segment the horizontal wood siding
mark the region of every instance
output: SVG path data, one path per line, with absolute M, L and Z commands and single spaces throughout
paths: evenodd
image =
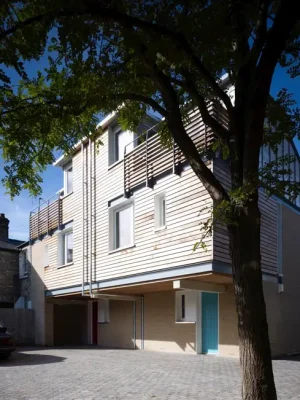
M 264 271 L 272 273 L 277 273 L 277 201 L 273 198 L 268 197 L 262 189 L 259 192 L 259 206 L 261 213 L 261 253 L 262 267 Z M 225 227 L 218 225 L 215 229 L 213 235 L 213 254 L 214 260 L 229 263 L 231 263 L 229 252 L 229 244 L 228 235 Z M 226 188 L 230 188 L 230 179 L 229 170 L 216 160 L 213 165 L 213 171 Z
M 108 202 L 123 194 L 124 190 L 124 166 L 122 162 L 108 169 L 108 139 L 107 132 L 102 135 L 103 144 L 96 154 L 96 161 L 95 200 L 93 204 L 95 216 L 95 235 L 93 239 L 93 281 L 103 280 L 154 271 L 184 265 L 195 264 L 212 259 L 211 237 L 207 239 L 207 251 L 200 249 L 193 251 L 193 246 L 200 237 L 200 223 L 208 218 L 212 201 L 203 186 L 190 168 L 182 172 L 181 176 L 171 174 L 158 181 L 152 189 L 144 187 L 134 193 L 135 237 L 135 247 L 109 254 L 109 247 Z M 82 270 L 83 256 L 82 245 L 83 235 L 82 214 L 82 166 L 81 151 L 73 156 L 73 193 L 63 200 L 63 222 L 73 221 L 74 248 L 73 255 L 74 260 L 73 264 L 62 268 L 57 268 L 57 239 L 54 234 L 50 246 L 50 263 L 45 272 L 45 285 L 48 290 L 82 283 Z M 166 193 L 166 218 L 167 228 L 158 232 L 154 232 L 154 195 L 162 191 Z M 89 230 L 87 225 L 83 236 L 86 243 L 89 236 Z M 86 270 L 85 275 L 85 282 L 90 278 Z M 89 245 L 86 252 L 89 257 Z M 90 152 L 85 150 L 85 157 Z M 87 178 L 88 188 L 90 182 Z
M 51 289 L 81 284 L 82 280 L 82 189 L 81 168 L 82 164 L 80 151 L 74 155 L 72 162 L 73 164 L 73 193 L 66 196 L 62 201 L 62 215 L 63 223 L 73 221 L 73 236 L 74 242 L 73 259 L 73 263 L 64 267 L 59 267 L 58 264 L 57 241 L 57 232 L 49 239 L 45 243 L 49 244 L 49 266 L 45 270 L 45 289 Z

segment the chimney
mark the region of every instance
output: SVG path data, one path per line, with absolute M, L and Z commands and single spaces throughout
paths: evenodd
M 9 226 L 9 221 L 5 216 L 5 214 L 1 213 L 0 214 L 0 240 L 8 240 Z

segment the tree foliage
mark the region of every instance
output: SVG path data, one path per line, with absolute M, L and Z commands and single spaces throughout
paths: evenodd
M 1 26 L 0 34 L 1 84 L 0 132 L 3 155 L 7 163 L 5 182 L 12 195 L 18 194 L 23 186 L 35 194 L 39 192 L 40 173 L 53 158 L 53 150 L 57 148 L 66 150 L 81 138 L 93 132 L 97 112 L 107 113 L 115 110 L 119 112 L 121 125 L 134 130 L 146 110 L 151 110 L 161 115 L 163 120 L 159 128 L 163 143 L 176 142 L 195 173 L 214 201 L 214 212 L 224 219 L 229 235 L 239 328 L 244 394 L 245 399 L 275 399 L 276 395 L 271 366 L 265 307 L 261 279 L 260 250 L 260 215 L 258 207 L 258 189 L 262 184 L 270 193 L 295 198 L 299 192 L 299 183 L 282 178 L 290 174 L 289 165 L 292 160 L 285 154 L 264 166 L 259 165 L 260 148 L 268 143 L 274 150 L 282 140 L 293 140 L 299 136 L 299 111 L 290 94 L 283 88 L 274 99 L 269 94 L 275 69 L 279 64 L 295 80 L 300 74 L 299 53 L 300 3 L 293 0 L 138 0 L 133 2 L 128 0 L 70 0 L 46 2 L 42 0 L 21 0 L 2 3 L 0 10 Z M 186 132 L 187 113 L 191 108 L 198 109 L 205 124 L 215 132 L 216 140 L 212 150 L 228 161 L 231 177 L 231 187 L 227 190 L 204 161 L 195 145 Z M 225 126 L 209 112 L 208 105 L 213 100 L 226 109 L 229 123 Z M 46 62 L 47 66 L 33 73 L 30 68 L 32 60 Z M 234 88 L 234 103 L 222 77 L 225 73 Z M 17 88 L 10 79 L 11 69 L 21 76 Z M 208 222 L 204 230 L 209 231 L 212 225 Z
M 39 174 L 52 159 L 52 149 L 59 148 L 64 150 L 92 130 L 97 112 L 111 112 L 123 104 L 119 119 L 123 125 L 134 129 L 145 110 L 150 108 L 165 117 L 169 132 L 168 115 L 177 112 L 180 125 L 185 121 L 186 103 L 199 108 L 205 121 L 213 125 L 218 137 L 215 148 L 222 148 L 224 153 L 229 155 L 228 142 L 229 134 L 207 112 L 205 100 L 212 99 L 223 102 L 230 113 L 234 111 L 227 95 L 218 85 L 224 72 L 229 74 L 231 82 L 239 87 L 239 76 L 247 64 L 259 67 L 261 53 L 271 34 L 278 9 L 284 6 L 278 1 L 251 1 L 247 2 L 203 1 L 123 1 L 118 3 L 109 1 L 54 1 L 49 4 L 42 1 L 16 1 L 1 6 L 2 28 L 0 35 L 0 56 L 4 67 L 0 76 L 2 81 L 1 100 L 1 122 L 3 154 L 8 163 L 6 170 L 6 185 L 14 196 L 23 187 L 29 188 L 34 194 L 38 192 Z M 291 111 L 294 105 L 284 89 L 273 103 L 278 106 L 271 108 L 269 120 L 276 129 L 279 138 L 286 134 L 291 139 L 299 133 L 297 124 L 291 127 Z M 298 55 L 299 44 L 298 27 L 294 22 L 294 28 L 290 34 L 288 46 L 280 54 L 280 62 L 294 78 L 299 74 Z M 44 69 L 33 74 L 30 70 L 30 60 L 42 60 L 47 62 Z M 21 78 L 17 88 L 9 79 L 10 68 L 15 69 Z M 175 101 L 173 112 L 168 105 L 173 95 Z M 250 81 L 254 79 L 254 71 L 248 71 Z M 272 138 L 264 137 L 273 142 L 276 135 L 272 131 Z

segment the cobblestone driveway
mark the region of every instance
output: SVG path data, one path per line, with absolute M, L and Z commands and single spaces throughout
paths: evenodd
M 0 399 L 15 400 L 84 400 L 105 399 L 123 400 L 127 399 L 146 400 L 186 400 L 203 399 L 207 400 L 218 399 L 240 399 L 240 381 L 239 364 L 237 359 L 211 356 L 177 355 L 171 354 L 121 350 L 90 349 L 58 349 L 24 350 L 14 354 L 10 361 L 0 361 Z M 274 360 L 274 369 L 279 398 L 283 400 L 300 399 L 300 357 L 287 360 Z

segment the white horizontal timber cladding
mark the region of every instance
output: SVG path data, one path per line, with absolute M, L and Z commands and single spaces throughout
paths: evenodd
M 108 203 L 123 194 L 124 188 L 124 166 L 123 161 L 109 169 L 108 164 L 108 136 L 106 131 L 101 138 L 103 145 L 96 154 L 95 181 L 95 216 L 96 220 L 95 239 L 95 255 L 96 263 L 92 278 L 96 281 L 171 268 L 186 265 L 191 265 L 212 260 L 212 238 L 205 239 L 207 250 L 199 249 L 193 252 L 193 246 L 201 237 L 201 222 L 205 222 L 210 215 L 212 201 L 206 190 L 190 168 L 182 172 L 181 176 L 171 174 L 159 180 L 152 189 L 144 187 L 134 193 L 135 233 L 134 247 L 109 254 L 108 231 Z M 64 199 L 62 212 L 64 223 L 73 220 L 73 235 L 74 239 L 73 264 L 62 268 L 57 268 L 57 245 L 55 237 L 49 248 L 49 266 L 45 270 L 45 285 L 48 290 L 77 284 L 81 285 L 83 256 L 82 251 L 82 240 L 83 234 L 86 242 L 89 232 L 89 228 L 85 226 L 84 233 L 82 226 L 82 166 L 81 151 L 73 155 L 73 193 Z M 166 192 L 166 229 L 154 233 L 154 195 L 162 191 Z M 89 179 L 87 184 L 88 195 L 90 194 Z M 89 151 L 85 151 L 85 156 L 89 155 Z
M 261 260 L 263 271 L 275 273 L 277 272 L 277 203 L 275 199 L 267 196 L 263 190 L 259 190 L 259 206 L 261 213 Z M 218 261 L 225 262 L 231 262 L 229 251 L 229 244 L 228 235 L 225 227 L 221 226 L 217 226 L 213 233 L 213 258 Z M 218 179 L 219 179 L 226 188 L 230 188 L 230 178 L 229 169 L 227 168 L 217 160 L 213 163 L 213 170 Z

